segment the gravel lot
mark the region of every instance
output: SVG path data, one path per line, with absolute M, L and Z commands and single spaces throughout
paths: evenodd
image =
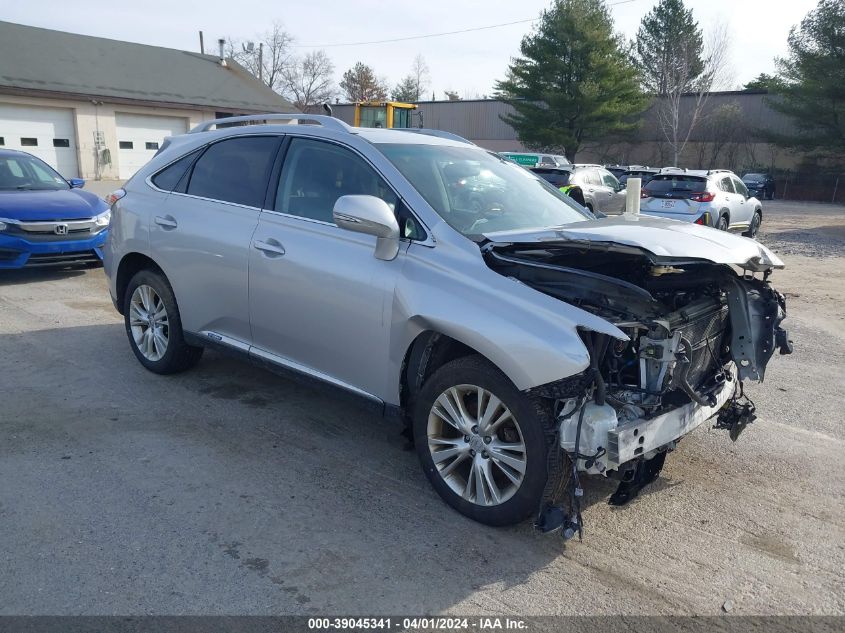
M 796 354 L 772 360 L 765 384 L 749 389 L 761 416 L 734 445 L 725 434 L 703 425 L 668 459 L 662 478 L 624 510 L 606 506 L 611 483 L 590 479 L 585 540 L 564 546 L 559 537 L 535 535 L 529 523 L 508 529 L 491 529 L 466 520 L 441 503 L 423 477 L 413 453 L 405 451 L 396 425 L 246 365 L 209 352 L 194 371 L 169 379 L 146 372 L 130 353 L 119 315 L 111 307 L 102 270 L 0 274 L 0 398 L 0 614 L 379 614 L 448 612 L 466 614 L 718 614 L 729 600 L 732 614 L 845 614 L 845 471 L 842 467 L 845 378 L 845 289 L 845 208 L 777 202 L 767 204 L 762 239 L 782 254 L 789 267 L 773 277 L 788 299 Z

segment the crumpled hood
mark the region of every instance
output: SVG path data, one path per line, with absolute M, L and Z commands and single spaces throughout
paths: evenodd
M 51 221 L 88 219 L 108 210 L 108 205 L 95 194 L 77 189 L 49 191 L 0 191 L 0 218 L 4 218 L 23 221 Z
M 756 271 L 784 267 L 782 260 L 770 250 L 755 240 L 712 228 L 679 221 L 642 215 L 624 214 L 569 224 L 565 226 L 539 230 L 505 231 L 487 233 L 483 236 L 494 243 L 517 243 L 574 242 L 597 244 L 619 245 L 645 250 L 657 257 L 678 260 L 692 259 L 709 261 L 714 263 L 736 265 L 749 270 Z

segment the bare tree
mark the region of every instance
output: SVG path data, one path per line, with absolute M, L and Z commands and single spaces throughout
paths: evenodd
M 420 100 L 423 94 L 428 88 L 430 84 L 430 70 L 424 58 L 421 54 L 417 54 L 413 62 L 410 76 L 413 78 L 416 94 L 418 95 L 416 100 Z
M 334 71 L 334 65 L 325 51 L 320 50 L 310 52 L 301 57 L 292 58 L 288 64 L 281 69 L 281 93 L 291 101 L 296 107 L 304 112 L 312 112 L 324 103 L 330 101 L 335 94 L 336 90 L 333 79 Z
M 692 84 L 693 90 L 688 92 L 691 75 L 695 71 L 694 60 L 699 59 L 700 52 L 689 47 L 679 47 L 674 63 L 667 69 L 665 94 L 655 102 L 655 106 L 658 125 L 670 148 L 674 165 L 678 165 L 681 156 L 693 132 L 703 119 L 711 92 L 730 85 L 732 81 L 729 59 L 730 53 L 730 34 L 726 25 L 718 23 L 710 31 L 706 39 L 703 72 L 700 73 Z
M 280 22 L 274 22 L 271 29 L 258 37 L 256 41 L 243 41 L 238 39 L 228 38 L 227 55 L 276 92 L 281 94 L 283 87 L 283 72 L 291 62 L 293 57 L 291 48 L 294 41 L 293 36 L 286 31 Z

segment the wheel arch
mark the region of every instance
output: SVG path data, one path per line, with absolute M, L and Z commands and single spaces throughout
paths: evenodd
M 132 252 L 126 254 L 119 263 L 115 279 L 115 290 L 118 310 L 122 315 L 124 309 L 123 302 L 126 291 L 130 281 L 135 274 L 141 270 L 148 269 L 156 271 L 166 277 L 161 269 L 151 257 L 138 252 Z

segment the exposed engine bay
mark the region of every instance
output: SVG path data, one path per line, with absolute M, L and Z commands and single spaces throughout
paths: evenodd
M 501 274 L 603 318 L 621 330 L 628 340 L 588 331 L 579 331 L 592 360 L 586 372 L 534 390 L 540 395 L 555 398 L 559 411 L 559 446 L 570 458 L 573 473 L 569 481 L 572 503 L 567 511 L 555 505 L 554 472 L 550 456 L 546 517 L 541 510 L 537 527 L 554 529 L 559 522 L 569 536 L 581 531 L 578 472 L 614 477 L 622 482 L 609 503 L 619 506 L 634 498 L 641 487 L 657 478 L 667 452 L 674 449 L 681 437 L 709 418 L 717 416 L 716 428 L 726 428 L 734 441 L 755 416 L 753 403 L 744 396 L 743 381 L 763 381 L 767 363 L 777 348 L 784 355 L 792 352 L 792 344 L 781 324 L 786 315 L 785 299 L 768 281 L 771 268 L 757 274 L 702 260 L 658 257 L 643 249 L 615 244 L 557 241 L 548 243 L 486 244 L 482 248 L 487 265 Z

